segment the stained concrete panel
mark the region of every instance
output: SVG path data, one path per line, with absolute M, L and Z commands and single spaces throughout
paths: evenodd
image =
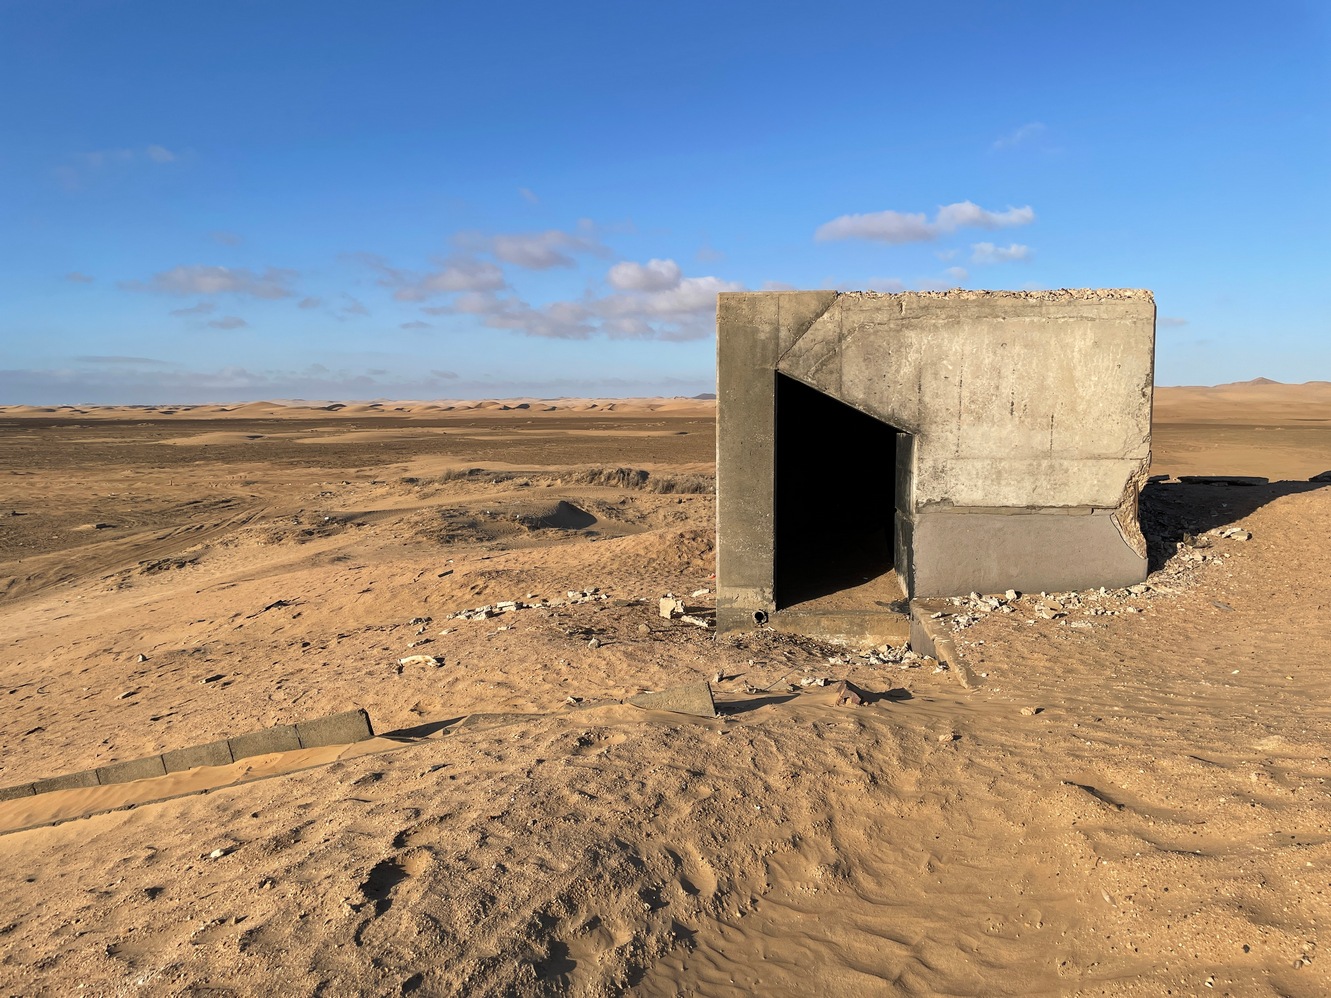
M 250 733 L 229 739 L 230 749 L 234 760 L 238 761 L 244 758 L 258 755 L 296 750 L 301 747 L 295 725 L 279 725 L 259 731 Z

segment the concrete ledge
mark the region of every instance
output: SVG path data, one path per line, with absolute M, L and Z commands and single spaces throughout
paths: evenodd
M 0 802 L 61 790 L 117 784 L 152 778 L 196 768 L 228 765 L 240 759 L 257 755 L 342 744 L 350 744 L 373 737 L 373 729 L 367 712 L 361 708 L 291 725 L 280 725 L 236 737 L 170 751 L 157 756 L 119 762 L 102 767 L 8 787 L 0 787 Z
M 125 761 L 95 770 L 100 785 L 124 783 L 166 775 L 167 771 L 161 756 L 154 756 L 149 758 Z
M 329 745 L 352 743 L 373 737 L 373 731 L 368 713 L 363 709 L 357 709 L 317 719 L 298 723 L 295 728 L 302 748 L 320 747 Z
M 91 787 L 99 785 L 96 770 L 87 770 L 34 782 L 32 786 L 34 795 L 61 790 Z
M 235 761 L 251 756 L 297 750 L 302 747 L 294 724 L 276 726 L 229 739 L 232 756 Z
M 234 761 L 229 741 L 223 739 L 202 745 L 189 747 L 164 753 L 161 758 L 167 773 L 180 772 L 199 767 L 228 765 Z

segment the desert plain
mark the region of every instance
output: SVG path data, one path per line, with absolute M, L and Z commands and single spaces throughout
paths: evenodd
M 704 622 L 714 599 L 714 406 L 689 399 L 0 409 L 0 786 L 12 786 L 363 707 L 379 735 L 357 744 L 279 753 L 139 782 L 0 800 L 0 992 L 15 995 L 402 995 L 1323 995 L 1331 992 L 1331 954 L 1318 949 L 1331 912 L 1331 483 L 1308 480 L 1331 469 L 1331 385 L 1259 382 L 1155 391 L 1153 480 L 1141 498 L 1153 574 L 1134 590 L 957 600 L 942 619 L 961 657 L 953 668 L 894 647 L 861 650 L 763 630 L 727 636 L 658 612 L 660 597 L 675 594 Z M 626 698 L 701 680 L 712 684 L 715 718 L 639 708 Z M 1187 484 L 1180 476 L 1262 476 L 1266 485 Z M 855 468 L 827 468 L 827 489 L 855 489 Z M 847 679 L 865 702 L 842 705 L 832 683 Z

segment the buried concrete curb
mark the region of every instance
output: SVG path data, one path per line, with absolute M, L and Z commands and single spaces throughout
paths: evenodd
M 241 759 L 264 754 L 358 742 L 373 737 L 374 733 L 368 713 L 363 709 L 356 709 L 295 724 L 279 725 L 231 738 L 174 750 L 155 756 L 113 763 L 109 765 L 0 789 L 0 802 L 61 790 L 120 784 L 162 776 L 204 766 L 228 765 Z

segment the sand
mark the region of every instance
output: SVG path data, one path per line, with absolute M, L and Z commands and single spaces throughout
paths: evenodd
M 1059 597 L 1064 616 L 1045 617 L 1032 593 L 1002 611 L 964 614 L 955 636 L 975 688 L 930 662 L 762 633 L 727 640 L 656 612 L 667 591 L 704 610 L 713 600 L 712 403 L 692 400 L 336 404 L 0 410 L 0 689 L 7 699 L 0 787 L 362 706 L 381 736 L 356 746 L 287 753 L 155 780 L 0 802 L 0 833 L 0 852 L 8 888 L 0 899 L 0 991 L 13 994 L 311 994 L 1115 994 L 1321 995 L 1331 989 L 1319 935 L 1331 912 L 1331 856 L 1327 561 L 1331 489 L 1305 480 L 1331 468 L 1331 397 L 1316 384 L 1157 390 L 1155 474 L 1262 475 L 1273 483 L 1253 489 L 1154 483 L 1143 501 L 1157 559 L 1148 591 Z M 715 719 L 638 709 L 625 697 L 718 676 Z M 861 707 L 840 706 L 820 681 L 847 678 L 869 694 Z M 451 616 L 502 600 L 532 604 L 484 620 Z M 625 466 L 650 472 L 643 488 L 587 470 Z M 1239 524 L 1251 540 L 1204 535 Z M 1173 553 L 1185 531 L 1207 546 Z

